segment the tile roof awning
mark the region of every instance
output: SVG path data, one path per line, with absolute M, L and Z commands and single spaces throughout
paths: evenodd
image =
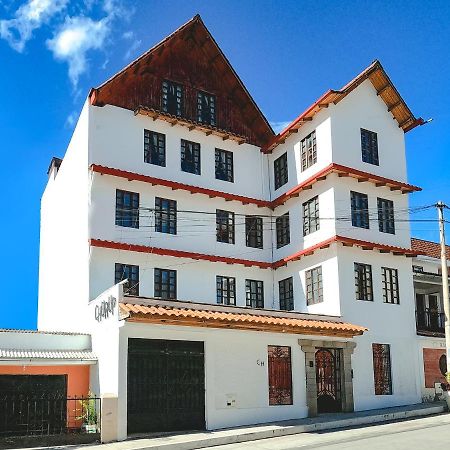
M 420 239 L 416 238 L 411 238 L 411 247 L 418 255 L 427 256 L 433 258 L 440 259 L 441 253 L 440 244 L 435 242 Z M 446 247 L 446 254 L 447 260 L 450 260 L 450 247 L 448 244 Z
M 86 350 L 48 350 L 4 349 L 0 349 L 0 363 L 11 363 L 18 362 L 23 363 L 24 361 L 33 362 L 44 361 L 46 365 L 50 363 L 61 364 L 75 363 L 82 364 L 96 364 L 97 358 L 93 352 Z
M 130 322 L 139 322 L 169 325 L 218 328 L 309 335 L 333 336 L 350 338 L 364 333 L 367 328 L 342 321 L 338 318 L 328 316 L 312 315 L 300 313 L 271 310 L 259 310 L 241 307 L 233 307 L 195 303 L 191 302 L 163 301 L 156 299 L 146 299 L 130 297 L 129 302 L 119 303 L 121 318 Z

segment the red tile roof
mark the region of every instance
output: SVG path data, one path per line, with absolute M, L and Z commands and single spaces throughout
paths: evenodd
M 436 258 L 440 259 L 441 255 L 440 244 L 435 242 L 424 240 L 416 238 L 411 238 L 411 245 L 412 249 L 420 255 L 428 256 L 429 257 Z M 447 259 L 450 260 L 450 245 L 446 245 L 446 251 Z
M 316 315 L 309 318 L 307 314 L 267 310 L 256 310 L 240 307 L 229 307 L 183 302 L 174 305 L 175 302 L 168 302 L 155 299 L 148 299 L 143 302 L 132 302 L 130 297 L 130 303 L 119 303 L 122 317 L 129 321 L 188 326 L 219 328 L 225 328 L 283 333 L 323 335 L 331 336 L 350 337 L 363 334 L 367 328 L 338 320 L 328 316 L 318 319 Z

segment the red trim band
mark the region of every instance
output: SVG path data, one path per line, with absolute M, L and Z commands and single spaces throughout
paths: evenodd
M 337 173 L 341 176 L 346 176 L 355 178 L 361 181 L 369 181 L 379 186 L 386 186 L 393 190 L 399 190 L 403 193 L 407 193 L 421 190 L 421 188 L 416 186 L 375 175 L 335 163 L 332 163 L 317 173 L 272 201 L 261 200 L 243 196 L 190 185 L 182 183 L 130 172 L 118 169 L 103 166 L 95 164 L 91 165 L 91 171 L 104 175 L 108 175 L 126 179 L 130 181 L 138 181 L 146 183 L 168 187 L 174 190 L 184 190 L 194 194 L 202 194 L 207 195 L 212 198 L 217 197 L 225 199 L 227 201 L 238 201 L 244 204 L 253 204 L 259 207 L 267 207 L 273 209 L 283 204 L 289 199 L 298 195 L 300 191 L 311 188 L 314 184 L 332 173 Z
M 304 257 L 313 254 L 315 251 L 329 247 L 333 243 L 341 243 L 345 246 L 358 246 L 365 250 L 377 250 L 384 253 L 392 253 L 395 255 L 410 256 L 418 256 L 419 253 L 413 250 L 399 247 L 369 242 L 337 235 L 331 238 L 272 263 L 259 261 L 213 255 L 209 255 L 200 253 L 161 248 L 96 239 L 89 239 L 90 245 L 94 247 L 153 254 L 163 256 L 168 256 L 223 263 L 230 264 L 239 264 L 248 267 L 255 266 L 264 269 L 270 268 L 275 269 L 287 265 L 287 263 L 299 260 Z

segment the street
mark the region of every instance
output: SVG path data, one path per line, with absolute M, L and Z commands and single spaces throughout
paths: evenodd
M 258 450 L 305 449 L 357 450 L 376 450 L 380 449 L 397 450 L 416 449 L 437 450 L 449 448 L 450 428 L 450 414 L 385 424 L 320 433 L 306 433 L 295 435 L 214 447 L 216 450 L 254 449 Z

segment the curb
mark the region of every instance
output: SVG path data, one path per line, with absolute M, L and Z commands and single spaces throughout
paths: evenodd
M 403 411 L 399 411 L 347 418 L 331 421 L 299 425 L 290 425 L 256 431 L 250 431 L 246 432 L 237 430 L 232 434 L 233 430 L 219 430 L 216 432 L 227 432 L 231 434 L 223 436 L 213 436 L 195 439 L 195 436 L 189 436 L 185 442 L 176 442 L 152 443 L 148 441 L 140 446 L 130 446 L 130 450 L 142 450 L 146 449 L 159 450 L 192 450 L 230 444 L 239 443 L 270 438 L 310 432 L 337 429 L 347 427 L 371 424 L 418 417 L 423 417 L 442 413 L 446 410 L 445 405 L 441 404 L 432 407 L 415 409 Z M 163 438 L 166 440 L 174 439 L 179 439 L 180 436 L 168 437 Z

